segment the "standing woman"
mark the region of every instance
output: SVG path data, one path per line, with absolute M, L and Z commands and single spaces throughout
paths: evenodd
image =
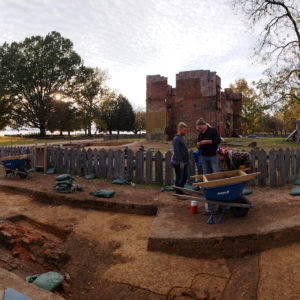
M 177 133 L 175 137 L 173 138 L 173 142 L 174 154 L 171 162 L 175 170 L 176 178 L 175 185 L 179 187 L 184 187 L 188 177 L 188 170 L 189 156 L 188 149 L 186 143 L 186 142 L 183 136 L 187 133 L 187 126 L 184 122 L 180 122 L 178 125 L 177 129 Z M 176 190 L 176 194 L 183 194 L 183 192 L 179 190 Z

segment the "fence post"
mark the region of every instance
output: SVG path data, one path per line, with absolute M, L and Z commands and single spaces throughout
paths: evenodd
M 284 155 L 285 165 L 285 182 L 288 183 L 290 182 L 290 151 L 288 147 L 285 151 Z
M 163 160 L 162 153 L 158 150 L 156 154 L 155 155 L 155 181 L 158 183 L 162 184 L 163 182 Z
M 285 184 L 285 174 L 284 157 L 284 153 L 282 149 L 280 148 L 278 152 L 278 163 L 279 179 L 279 185 L 282 186 Z
M 148 150 L 146 154 L 146 183 L 150 184 L 151 182 L 152 184 L 153 168 L 153 156 L 152 151 L 150 151 Z
M 100 151 L 99 156 L 99 163 L 98 176 L 101 178 L 106 178 L 107 172 L 107 162 L 106 164 L 107 153 L 105 149 L 103 147 Z
M 108 179 L 112 179 L 113 177 L 113 152 L 110 148 L 108 151 L 108 156 L 107 171 L 107 177 Z
M 271 149 L 269 153 L 269 170 L 270 186 L 272 187 L 276 187 L 277 185 L 277 175 L 276 171 L 277 161 L 277 154 L 275 150 L 273 149 Z
M 136 153 L 136 182 L 139 183 L 143 183 L 144 181 L 144 151 L 140 150 L 139 149 Z
M 114 164 L 115 162 L 114 169 L 114 178 L 117 179 L 124 179 L 124 151 L 120 150 L 114 152 Z
M 82 150 L 78 148 L 76 151 L 75 155 L 76 159 L 76 175 L 81 175 L 81 152 Z
M 256 172 L 255 162 L 256 160 L 255 151 L 253 150 L 250 151 L 251 165 L 250 163 L 251 172 L 254 173 Z M 250 181 L 250 185 L 253 186 L 256 184 L 256 179 L 254 179 Z
M 291 178 L 292 182 L 297 178 L 296 171 L 296 153 L 294 149 L 292 149 L 291 152 Z
M 300 150 L 299 147 L 296 151 L 296 174 L 297 178 L 298 178 L 300 171 Z
M 75 149 L 71 148 L 69 151 L 70 165 L 70 174 L 74 174 L 76 173 L 75 164 Z M 49 148 L 48 149 L 49 151 Z
M 165 156 L 165 185 L 172 185 L 173 183 L 173 168 L 171 164 L 172 152 L 170 151 L 168 151 Z
M 267 155 L 265 151 L 263 150 L 261 150 L 258 155 L 258 172 L 262 172 L 261 173 L 258 177 L 258 185 L 260 186 L 264 186 L 266 185 L 267 171 Z
M 127 152 L 127 156 L 126 173 L 126 178 L 128 181 L 132 181 L 133 179 L 134 162 L 134 154 L 132 150 L 130 149 L 129 148 Z
M 62 156 L 62 150 L 59 146 L 59 148 L 57 148 L 56 155 L 56 165 L 55 167 L 57 171 L 57 173 L 61 174 L 62 172 L 62 165 L 63 161 Z M 34 152 L 34 147 L 33 150 Z

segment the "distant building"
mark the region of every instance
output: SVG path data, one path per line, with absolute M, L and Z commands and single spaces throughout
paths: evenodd
M 222 136 L 230 136 L 234 134 L 240 134 L 240 115 L 242 104 L 242 94 L 233 92 L 230 88 L 226 88 L 224 92 L 221 92 L 221 79 L 215 72 L 211 72 L 207 70 L 198 70 L 196 71 L 187 71 L 176 74 L 176 88 L 172 88 L 168 83 L 168 79 L 159 75 L 155 75 L 147 76 L 146 107 L 146 130 L 148 139 L 172 139 L 175 133 L 178 122 L 182 121 L 188 124 L 189 132 L 196 134 L 195 123 L 202 116 L 212 127 L 216 127 Z

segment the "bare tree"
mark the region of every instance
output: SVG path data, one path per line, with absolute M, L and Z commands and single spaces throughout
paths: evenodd
M 269 65 L 265 72 L 267 78 L 259 81 L 258 86 L 266 98 L 269 97 L 276 101 L 287 100 L 300 101 L 300 43 L 300 1 L 296 0 L 233 0 L 235 7 L 243 11 L 250 20 L 252 25 L 261 31 L 258 45 L 256 48 L 255 54 L 260 58 L 262 62 Z

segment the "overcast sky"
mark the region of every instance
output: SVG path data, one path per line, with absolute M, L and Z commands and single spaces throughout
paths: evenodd
M 123 94 L 137 107 L 145 107 L 146 81 L 146 75 L 160 74 L 169 78 L 169 84 L 175 85 L 175 74 L 181 71 L 204 69 L 216 71 L 222 80 L 222 88 L 228 87 L 229 83 L 239 78 L 244 78 L 250 81 L 260 78 L 264 67 L 252 63 L 251 59 L 257 38 L 256 34 L 243 22 L 243 15 L 235 14 L 231 5 L 231 0 L 0 0 L 0 43 L 16 41 L 21 41 L 26 37 L 34 35 L 45 35 L 52 30 L 57 31 L 74 43 L 74 48 L 84 60 L 85 65 L 107 69 L 111 78 L 109 85 Z

